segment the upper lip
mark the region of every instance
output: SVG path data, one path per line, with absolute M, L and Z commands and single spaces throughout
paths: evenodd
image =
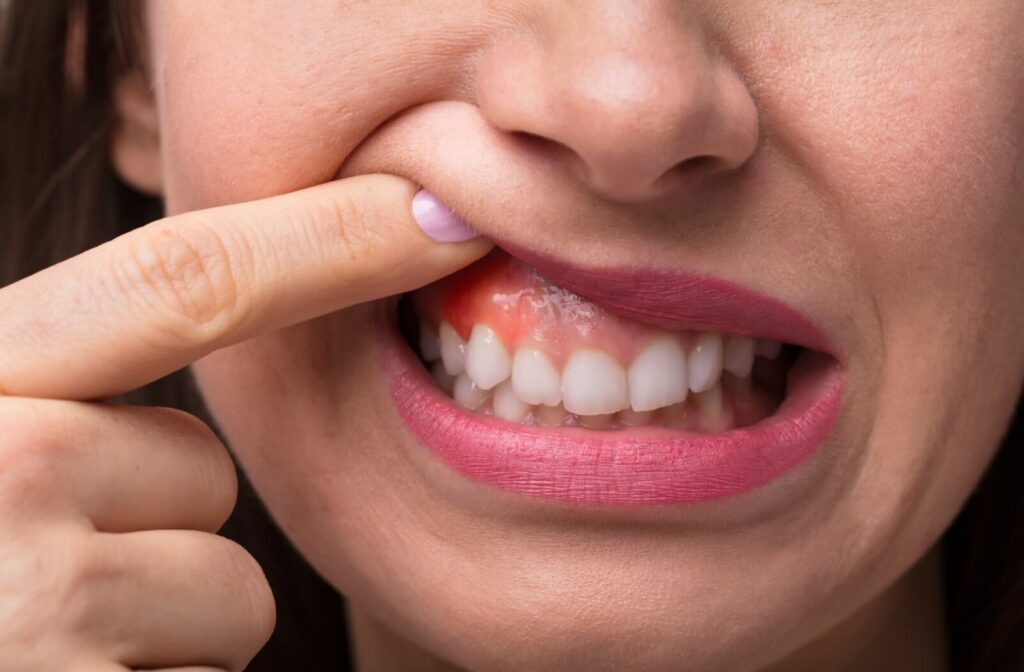
M 476 226 L 499 247 L 538 270 L 544 277 L 617 314 L 670 329 L 706 329 L 773 340 L 815 349 L 843 362 L 834 341 L 811 318 L 782 300 L 702 271 L 674 267 L 670 254 L 659 254 L 651 269 L 609 249 L 621 262 L 581 265 L 568 260 L 558 252 L 570 237 L 586 233 L 580 222 L 593 220 L 600 231 L 630 215 L 628 209 L 617 212 L 614 205 L 600 206 L 579 197 L 579 191 L 555 165 L 531 158 L 509 144 L 507 134 L 488 125 L 472 105 L 449 102 L 416 106 L 387 120 L 350 152 L 336 173 L 338 179 L 364 173 L 382 172 L 405 176 L 434 193 L 440 200 Z M 523 223 L 542 220 L 568 222 L 563 234 L 535 243 L 526 242 Z M 552 198 L 532 198 L 542 184 Z M 596 250 L 595 241 L 580 240 L 580 249 Z M 690 212 L 688 218 L 700 217 L 702 212 Z
M 634 320 L 673 330 L 694 329 L 723 332 L 784 342 L 820 351 L 836 356 L 835 348 L 821 329 L 802 313 L 778 299 L 720 278 L 680 269 L 654 269 L 635 266 L 617 266 L 605 267 L 583 266 L 506 241 L 496 240 L 496 245 L 535 269 L 554 284 L 571 291 L 612 312 Z

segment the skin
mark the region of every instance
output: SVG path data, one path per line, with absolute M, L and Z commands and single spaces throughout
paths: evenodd
M 775 502 L 767 494 L 738 507 L 643 516 L 562 508 L 492 492 L 429 462 L 397 419 L 375 356 L 381 339 L 372 306 L 361 305 L 218 350 L 193 366 L 202 390 L 229 443 L 281 527 L 319 571 L 348 597 L 360 669 L 591 670 L 860 670 L 902 660 L 901 669 L 941 670 L 947 664 L 941 610 L 941 563 L 933 547 L 993 457 L 1024 381 L 1024 307 L 1022 147 L 1024 140 L 1024 6 L 1013 0 L 830 3 L 782 2 L 327 2 L 150 3 L 148 9 L 153 98 L 132 113 L 122 105 L 122 128 L 148 131 L 115 136 L 115 162 L 134 184 L 159 184 L 171 214 L 276 195 L 343 177 L 384 171 L 425 184 L 485 235 L 552 252 L 572 262 L 686 266 L 777 296 L 811 316 L 832 337 L 846 366 L 847 391 L 839 424 L 812 468 L 822 470 L 815 486 Z

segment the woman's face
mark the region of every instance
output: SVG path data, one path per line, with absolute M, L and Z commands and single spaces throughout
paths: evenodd
M 823 333 L 839 369 L 836 421 L 812 456 L 769 484 L 722 498 L 643 506 L 546 499 L 500 488 L 453 470 L 417 440 L 394 401 L 413 394 L 391 376 L 394 324 L 378 320 L 377 305 L 364 305 L 216 353 L 194 366 L 203 394 L 239 459 L 279 524 L 317 569 L 372 618 L 440 658 L 474 670 L 644 669 L 743 670 L 760 668 L 802 649 L 885 592 L 936 542 L 991 460 L 1024 379 L 1024 263 L 1024 41 L 1024 6 L 1016 0 L 922 0 L 844 3 L 798 0 L 695 2 L 398 1 L 235 2 L 152 2 L 148 14 L 166 201 L 171 213 L 263 197 L 361 173 L 390 172 L 423 184 L 488 238 L 574 267 L 627 269 L 642 274 L 683 269 L 734 283 L 789 304 Z M 598 441 L 618 430 L 575 428 Z

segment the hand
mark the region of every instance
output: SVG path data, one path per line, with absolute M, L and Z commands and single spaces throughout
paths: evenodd
M 270 636 L 275 618 L 273 598 L 259 565 L 238 545 L 214 534 L 233 509 L 237 488 L 232 460 L 213 432 L 194 417 L 173 409 L 115 406 L 89 401 L 117 395 L 157 379 L 220 347 L 365 301 L 410 290 L 450 273 L 485 254 L 490 245 L 482 239 L 450 244 L 435 244 L 415 226 L 410 205 L 417 186 L 405 179 L 386 175 L 362 175 L 266 200 L 193 212 L 160 220 L 0 290 L 0 672 L 64 670 L 105 672 L 132 669 L 242 670 Z

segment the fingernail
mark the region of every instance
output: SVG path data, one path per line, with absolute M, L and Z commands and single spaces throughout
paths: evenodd
M 480 235 L 464 221 L 445 207 L 441 203 L 435 196 L 425 189 L 421 189 L 414 196 L 412 200 L 412 209 L 415 220 L 426 235 L 438 242 L 460 242 L 472 239 Z

